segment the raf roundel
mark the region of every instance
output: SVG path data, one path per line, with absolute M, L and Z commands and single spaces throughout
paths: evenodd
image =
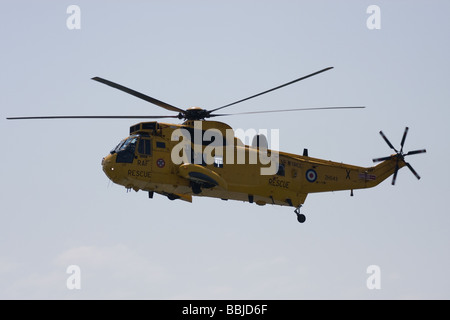
M 159 168 L 163 168 L 165 165 L 165 163 L 164 159 L 161 158 L 157 160 L 157 165 Z
M 310 183 L 311 181 L 311 183 L 316 181 L 317 179 L 317 174 L 315 170 L 311 169 L 310 169 L 306 171 L 306 178 Z

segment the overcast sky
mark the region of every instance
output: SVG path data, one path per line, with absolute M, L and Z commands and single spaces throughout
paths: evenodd
M 447 164 L 450 154 L 448 139 L 449 103 L 450 3 L 446 1 L 229 1 L 3 1 L 0 13 L 1 115 L 0 133 L 3 138 L 0 193 L 0 299 L 396 299 L 450 299 L 450 291 L 449 174 Z M 184 109 L 192 106 L 213 109 L 329 66 L 334 69 L 259 98 L 226 109 L 230 112 L 329 106 L 367 106 L 365 110 L 325 111 L 249 115 L 221 118 L 235 129 L 280 129 L 280 150 L 299 154 L 308 147 L 310 156 L 362 166 L 372 166 L 372 158 L 390 155 L 391 151 L 378 133 L 381 129 L 397 147 L 406 125 L 410 128 L 405 151 L 426 148 L 428 153 L 410 157 L 408 161 L 423 178 L 418 181 L 407 168 L 400 170 L 395 188 L 389 179 L 373 189 L 357 190 L 353 198 L 348 191 L 309 195 L 302 210 L 308 221 L 299 225 L 291 208 L 195 197 L 192 204 L 155 195 L 151 200 L 144 191 L 127 193 L 125 188 L 109 182 L 101 169 L 100 160 L 124 137 L 138 120 L 77 120 L 7 121 L 5 117 L 47 115 L 167 115 L 167 111 L 89 79 L 96 76 L 112 80 Z M 81 289 L 68 290 L 66 268 L 76 264 L 81 270 Z M 68 6 L 79 5 L 81 30 L 67 28 Z M 369 29 L 367 8 L 375 3 L 380 9 L 380 29 Z M 378 266 L 382 289 L 367 288 L 368 266 Z

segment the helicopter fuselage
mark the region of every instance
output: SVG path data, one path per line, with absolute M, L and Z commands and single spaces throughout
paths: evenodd
M 255 161 L 261 153 L 259 145 L 245 145 L 237 138 L 230 135 L 231 126 L 215 121 L 187 121 L 182 124 L 172 124 L 153 122 L 138 123 L 130 128 L 130 136 L 125 139 L 102 160 L 103 171 L 115 183 L 136 191 L 142 190 L 167 196 L 170 200 L 179 199 L 191 202 L 193 196 L 201 196 L 250 202 L 260 205 L 271 204 L 286 206 L 300 207 L 304 202 L 308 193 L 358 189 L 373 187 L 391 175 L 395 170 L 397 163 L 394 156 L 374 167 L 361 167 L 299 155 L 265 149 L 263 153 L 270 156 L 277 155 L 271 158 L 274 163 Z M 204 135 L 208 129 L 216 130 L 224 139 L 197 140 L 196 134 Z M 192 133 L 189 140 L 182 145 L 179 139 L 173 139 L 176 130 L 184 130 L 188 133 Z M 261 174 L 264 169 L 276 168 L 271 174 Z M 404 167 L 404 162 L 400 161 L 397 166 Z M 199 122 L 202 126 L 202 130 L 197 130 Z M 196 151 L 202 152 L 200 158 Z

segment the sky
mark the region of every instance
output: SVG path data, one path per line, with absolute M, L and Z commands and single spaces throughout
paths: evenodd
M 450 218 L 447 200 L 450 176 L 445 164 L 450 155 L 448 140 L 450 52 L 449 1 L 252 1 L 3 1 L 0 16 L 0 63 L 2 156 L 0 160 L 0 299 L 423 299 L 450 299 Z M 194 106 L 213 109 L 330 66 L 334 69 L 277 91 L 228 108 L 228 113 L 265 110 L 333 106 L 366 106 L 366 109 L 247 115 L 221 118 L 235 129 L 279 129 L 281 151 L 300 154 L 308 147 L 310 156 L 362 166 L 372 166 L 372 159 L 393 153 L 378 133 L 381 129 L 397 148 L 406 125 L 410 128 L 405 145 L 405 151 L 427 148 L 427 152 L 407 159 L 423 179 L 417 180 L 407 168 L 400 170 L 395 187 L 389 179 L 372 189 L 356 190 L 353 198 L 347 191 L 308 195 L 302 210 L 308 221 L 299 225 L 292 208 L 195 197 L 192 204 L 155 195 L 151 200 L 144 191 L 127 193 L 124 187 L 111 183 L 101 170 L 101 161 L 138 120 L 65 120 L 9 121 L 5 117 L 56 115 L 165 115 L 169 112 L 89 79 L 95 76 L 109 79 L 184 109 Z M 68 6 L 76 4 L 80 9 L 80 29 L 68 29 Z M 68 289 L 68 266 L 78 266 L 80 289 Z M 366 13 L 370 4 L 379 6 L 379 29 L 369 29 L 367 23 L 373 13 Z M 370 289 L 371 268 L 376 265 L 379 288 Z

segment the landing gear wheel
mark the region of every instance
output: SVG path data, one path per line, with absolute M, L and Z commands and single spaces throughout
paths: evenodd
M 300 213 L 300 211 L 301 205 L 295 209 L 294 212 L 297 216 L 297 219 L 299 223 L 304 223 L 306 221 L 306 217 L 305 215 Z
M 306 220 L 306 216 L 303 214 L 297 214 L 297 219 L 299 223 L 304 223 Z

